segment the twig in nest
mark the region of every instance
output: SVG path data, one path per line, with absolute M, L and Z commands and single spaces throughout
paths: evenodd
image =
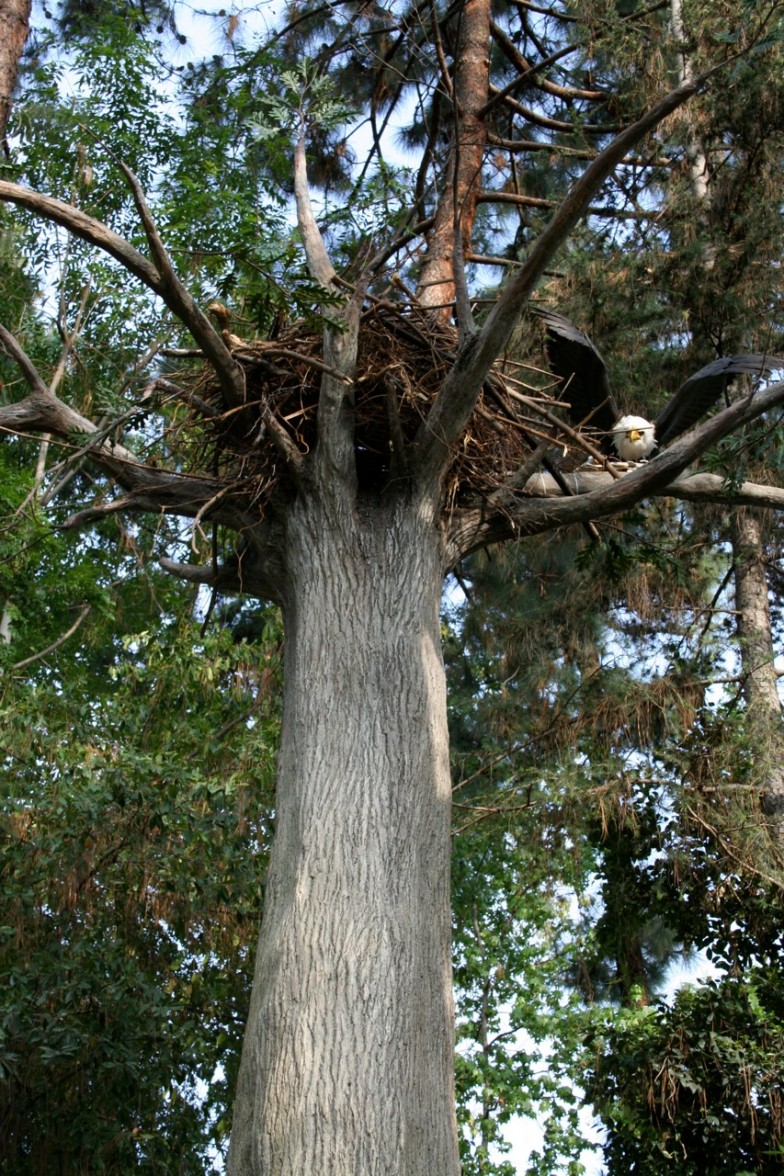
M 304 474 L 304 461 L 303 456 L 292 441 L 288 433 L 275 417 L 268 407 L 264 412 L 263 423 L 270 435 L 276 447 L 285 460 L 286 466 L 298 488 L 302 489 Z

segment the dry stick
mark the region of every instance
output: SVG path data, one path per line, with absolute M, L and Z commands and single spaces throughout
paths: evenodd
M 764 871 L 758 869 L 733 849 L 730 843 L 719 833 L 717 828 L 713 826 L 695 810 L 692 806 L 687 804 L 686 809 L 698 825 L 707 831 L 714 838 L 731 860 L 740 865 L 744 870 L 749 871 L 780 890 L 784 889 L 781 879 L 773 876 Z
M 384 377 L 385 398 L 390 434 L 392 460 L 391 461 L 391 471 L 393 476 L 402 476 L 407 470 L 407 451 L 405 438 L 400 419 L 400 409 L 395 380 L 388 372 Z
M 279 347 L 275 344 L 265 345 L 263 347 L 263 354 L 270 354 L 282 356 L 304 364 L 327 374 L 348 385 L 353 384 L 353 380 L 338 369 L 314 357 L 287 348 Z

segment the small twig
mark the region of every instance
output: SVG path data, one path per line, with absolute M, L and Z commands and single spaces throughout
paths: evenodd
M 263 423 L 277 449 L 285 460 L 286 466 L 298 488 L 302 490 L 304 475 L 304 457 L 292 440 L 288 432 L 277 420 L 272 411 L 268 407 L 263 416 Z
M 264 353 L 278 355 L 300 362 L 333 376 L 337 379 L 350 386 L 353 382 L 351 378 L 323 361 L 311 356 L 286 348 L 279 347 L 273 343 L 264 347 Z
M 65 643 L 76 631 L 85 619 L 91 610 L 91 605 L 87 604 L 82 606 L 82 610 L 76 620 L 70 628 L 55 641 L 43 650 L 27 658 L 15 663 L 11 667 L 11 671 L 18 671 L 39 660 L 49 655 Z

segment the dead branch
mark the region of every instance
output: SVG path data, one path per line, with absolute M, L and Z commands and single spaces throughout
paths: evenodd
M 170 273 L 162 273 L 124 239 L 106 226 L 70 204 L 6 181 L 0 181 L 0 200 L 10 201 L 62 226 L 74 235 L 99 248 L 113 257 L 130 273 L 138 278 L 164 301 L 169 308 L 189 329 L 214 367 L 227 402 L 234 406 L 244 403 L 244 375 L 219 334 L 197 306 L 169 267 Z M 149 240 L 151 231 L 157 237 L 148 212 L 149 227 L 139 209 Z M 137 191 L 132 188 L 136 200 Z
M 119 166 L 128 183 L 147 238 L 152 256 L 158 271 L 164 302 L 188 329 L 214 368 L 228 405 L 234 407 L 244 404 L 246 397 L 244 372 L 231 353 L 220 333 L 215 328 L 206 314 L 202 312 L 177 276 L 155 225 L 139 181 L 126 165 L 120 161 Z

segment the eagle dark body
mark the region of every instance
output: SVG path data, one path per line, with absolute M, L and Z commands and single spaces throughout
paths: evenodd
M 638 418 L 624 417 L 613 396 L 604 360 L 591 339 L 564 315 L 532 306 L 532 310 L 546 326 L 546 353 L 551 371 L 563 381 L 561 394 L 573 425 L 597 431 L 601 436 L 600 447 L 610 457 L 620 448 L 615 438 L 616 426 Z M 719 358 L 706 365 L 687 379 L 652 423 L 655 431 L 655 448 L 665 445 L 690 429 L 713 407 L 733 380 L 740 375 L 761 377 L 784 367 L 784 357 L 751 353 Z

